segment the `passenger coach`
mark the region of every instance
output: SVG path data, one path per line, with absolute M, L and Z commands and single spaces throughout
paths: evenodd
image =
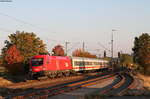
M 103 69 L 107 69 L 109 65 L 109 62 L 105 60 L 93 58 L 89 58 L 79 57 L 72 57 L 72 64 L 73 70 L 77 71 L 81 71 L 94 70 Z

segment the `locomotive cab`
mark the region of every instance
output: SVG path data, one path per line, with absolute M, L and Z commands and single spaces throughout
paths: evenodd
M 41 71 L 42 65 L 43 67 L 44 59 L 42 58 L 36 58 L 34 59 L 35 58 L 31 59 L 31 63 L 32 69 L 33 72 L 37 72 Z
M 46 66 L 45 62 L 46 56 L 45 55 L 41 55 L 39 56 L 35 56 L 31 58 L 30 63 L 30 67 L 31 75 L 34 76 L 43 76 L 44 74 L 44 70 L 46 70 Z

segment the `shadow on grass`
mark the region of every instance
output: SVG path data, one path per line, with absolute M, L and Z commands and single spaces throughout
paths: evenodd
M 10 73 L 4 72 L 0 72 L 0 77 L 4 79 L 12 82 L 13 83 L 23 82 L 26 81 L 27 77 L 27 75 L 21 75 L 15 76 L 8 74 Z

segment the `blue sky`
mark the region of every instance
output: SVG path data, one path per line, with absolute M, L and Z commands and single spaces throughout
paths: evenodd
M 114 48 L 115 56 L 119 50 L 126 53 L 132 53 L 133 42 L 135 37 L 140 35 L 145 32 L 150 33 L 150 0 L 12 0 L 12 2 L 0 2 L 0 48 L 4 47 L 4 40 L 8 39 L 7 36 L 17 30 L 31 32 L 35 32 L 47 45 L 48 50 L 51 51 L 54 45 L 59 44 L 65 45 L 64 44 L 65 41 L 69 41 L 70 43 L 68 46 L 70 53 L 75 49 L 82 47 L 82 42 L 84 41 L 86 46 L 86 50 L 94 53 L 98 53 L 102 54 L 104 48 L 98 43 L 100 43 L 108 49 L 110 49 L 111 32 L 112 28 L 118 30 L 114 32 Z

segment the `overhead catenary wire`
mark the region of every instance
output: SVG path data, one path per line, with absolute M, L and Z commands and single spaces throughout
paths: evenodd
M 77 44 L 78 46 L 80 42 L 76 42 L 74 46 L 72 46 L 69 50 L 68 48 L 68 52 L 76 47 L 77 47 Z
M 44 29 L 36 25 L 29 22 L 26 22 L 26 21 L 20 19 L 13 16 L 0 12 L 0 14 L 1 16 L 4 16 L 9 18 L 20 23 L 30 26 L 30 27 L 34 27 L 34 28 L 41 29 L 43 30 Z M 100 45 L 103 48 L 109 52 L 111 51 L 99 42 L 98 42 L 98 45 Z M 3 28 L 0 28 L 0 31 L 5 31 L 5 32 L 13 32 L 12 30 L 9 30 L 9 29 L 3 29 Z M 59 41 L 60 40 L 48 39 L 55 42 L 62 42 L 65 43 L 66 41 Z M 83 45 L 83 50 L 85 50 L 85 48 L 84 48 L 85 44 L 84 44 L 85 42 L 83 42 L 82 46 Z M 68 49 L 68 51 L 71 50 L 72 48 L 71 49 Z M 52 33 L 54 33 L 53 31 Z M 45 29 L 44 30 L 45 30 Z M 70 42 L 70 41 L 69 41 Z M 73 47 L 74 48 L 74 47 Z
M 112 52 L 102 44 L 99 42 L 98 41 L 98 45 L 102 47 L 103 49 L 109 51 L 107 52 Z
M 35 28 L 39 30 L 41 30 L 41 29 L 45 31 L 45 30 L 49 30 L 48 29 L 42 28 L 36 25 L 25 21 L 20 19 L 13 16 L 11 16 L 7 14 L 0 12 L 0 15 L 3 16 L 7 17 L 17 22 L 30 26 Z M 53 33 L 55 32 L 50 32 Z

